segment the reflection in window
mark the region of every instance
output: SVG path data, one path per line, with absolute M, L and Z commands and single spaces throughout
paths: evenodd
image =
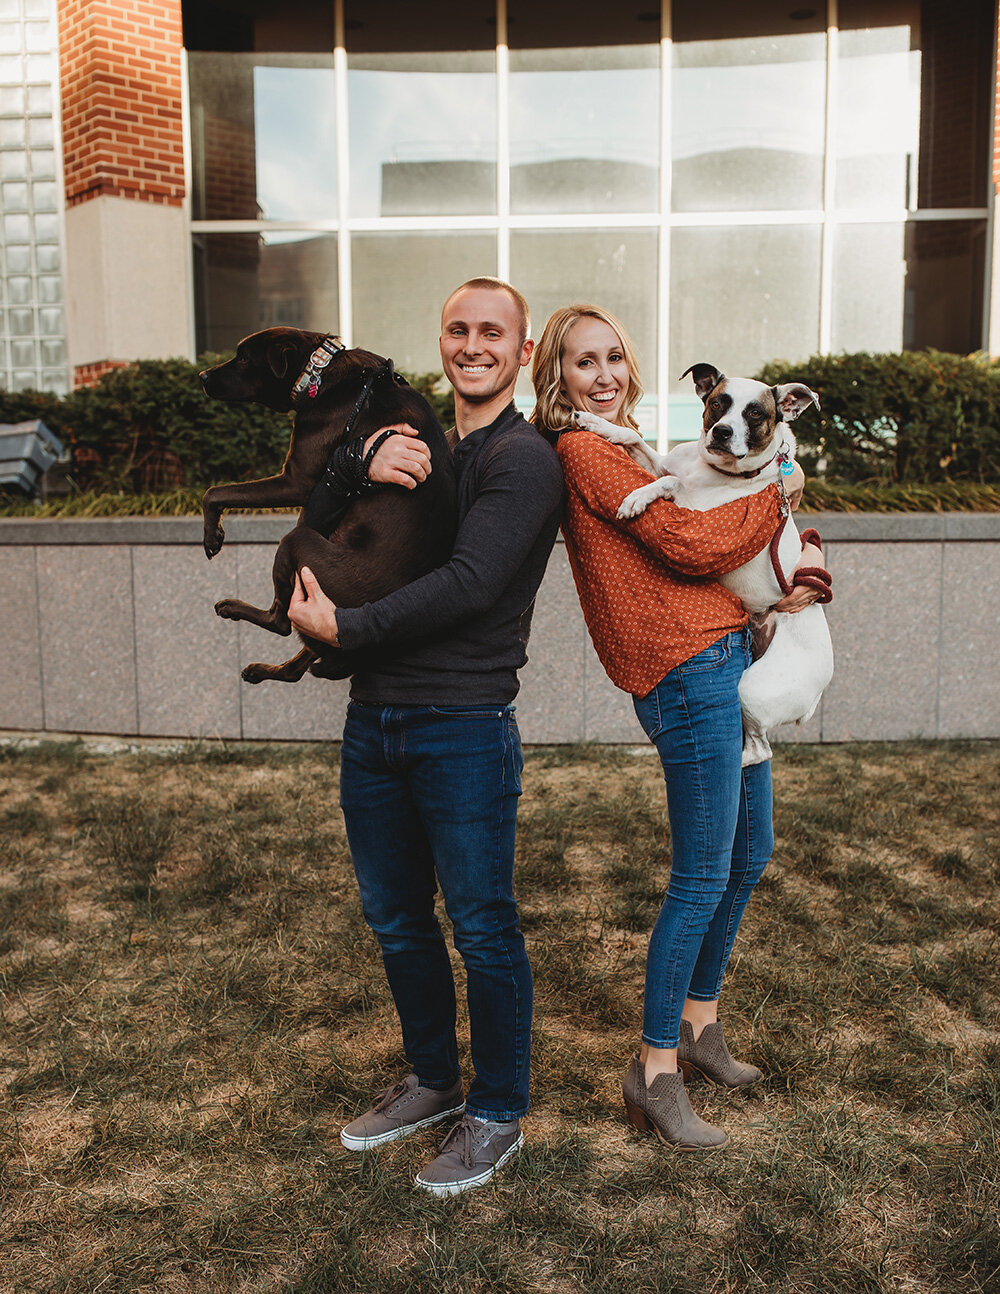
M 657 45 L 525 50 L 510 50 L 511 210 L 516 213 L 624 211 L 656 211 L 658 204 L 659 174 L 659 53 Z
M 532 314 L 532 335 L 539 338 L 547 320 L 557 308 L 574 303 L 594 303 L 619 317 L 633 340 L 646 392 L 652 394 L 656 389 L 656 321 L 657 237 L 653 231 L 611 230 L 585 231 L 514 231 L 511 236 L 511 280 L 525 291 Z M 517 395 L 531 395 L 531 383 L 523 373 Z
M 913 0 L 901 0 L 880 10 L 880 16 L 888 25 L 848 27 L 840 32 L 837 68 L 836 170 L 835 201 L 840 208 L 882 205 L 902 207 L 916 204 L 916 162 L 919 144 L 920 97 L 919 5 Z M 850 23 L 853 10 L 869 10 L 869 5 L 848 1 L 841 14 L 841 22 Z
M 965 221 L 915 221 L 907 225 L 905 242 L 907 265 L 903 346 L 907 349 L 935 348 L 958 353 L 967 353 L 980 347 L 983 333 L 983 303 L 987 228 L 985 219 Z
M 489 214 L 496 210 L 496 90 L 493 53 L 450 53 L 350 55 L 348 81 L 350 105 L 351 209 L 353 216 L 460 214 Z
M 351 214 L 357 217 L 430 215 L 491 214 L 496 211 L 497 119 L 496 98 L 495 7 L 491 0 L 470 0 L 458 9 L 448 0 L 348 0 L 345 5 L 349 95 Z
M 191 87 L 194 190 L 194 214 L 196 219 L 248 219 L 255 220 L 330 219 L 336 216 L 336 149 L 333 59 L 331 55 L 277 56 L 192 52 L 189 57 Z
M 496 237 L 492 234 L 443 234 L 417 232 L 400 234 L 390 233 L 356 234 L 352 237 L 353 336 L 354 344 L 393 358 L 398 368 L 409 374 L 441 371 L 438 342 L 442 306 L 448 294 L 471 277 L 496 274 Z
M 819 329 L 820 234 L 819 226 L 745 226 L 722 228 L 677 228 L 672 235 L 670 373 L 674 389 L 689 394 L 689 388 L 680 384 L 679 375 L 693 363 L 708 362 L 732 376 L 750 376 L 766 362 L 779 358 L 797 361 L 818 351 Z
M 337 241 L 336 236 L 277 232 L 259 235 L 236 233 L 195 235 L 195 288 L 198 325 L 197 352 L 231 350 L 241 338 L 266 326 L 287 325 L 327 333 L 338 332 Z
M 822 206 L 826 40 L 818 10 L 801 10 L 801 20 L 771 1 L 732 15 L 733 23 L 722 23 L 713 7 L 675 12 L 672 88 L 673 208 L 678 211 L 809 209 Z M 732 32 L 726 39 L 718 39 L 718 32 Z

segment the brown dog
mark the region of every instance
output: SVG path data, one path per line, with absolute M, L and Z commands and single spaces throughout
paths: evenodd
M 230 401 L 255 401 L 280 412 L 296 410 L 286 461 L 278 476 L 209 488 L 203 498 L 205 553 L 210 559 L 219 552 L 225 539 L 220 517 L 225 508 L 305 506 L 337 445 L 404 420 L 419 431 L 431 454 L 431 476 L 411 491 L 398 485 L 352 500 L 328 536 L 305 524 L 302 512 L 294 529 L 280 541 L 273 567 L 274 600 L 267 610 L 229 598 L 214 606 L 220 618 L 248 621 L 284 637 L 292 633 L 287 611 L 298 570 L 310 566 L 324 592 L 338 605 L 358 606 L 381 597 L 446 562 L 452 550 L 456 520 L 456 497 L 453 465 L 446 438 L 428 402 L 392 371 L 391 363 L 365 350 L 344 350 L 336 339 L 287 327 L 272 327 L 242 339 L 232 360 L 199 374 L 207 396 Z M 301 634 L 305 647 L 283 665 L 251 664 L 241 674 L 250 684 L 269 679 L 296 683 L 308 670 L 321 677 L 346 677 L 369 662 Z

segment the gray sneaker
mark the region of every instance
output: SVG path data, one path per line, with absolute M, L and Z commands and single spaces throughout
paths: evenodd
M 420 1086 L 416 1075 L 412 1073 L 381 1093 L 369 1111 L 345 1126 L 341 1132 L 342 1145 L 351 1150 L 363 1150 L 402 1138 L 423 1127 L 462 1113 L 465 1108 L 461 1078 L 450 1088 L 443 1091 Z
M 421 1169 L 415 1179 L 416 1185 L 438 1196 L 454 1195 L 487 1183 L 501 1167 L 519 1151 L 525 1141 L 518 1120 L 510 1131 L 504 1131 L 467 1113 L 450 1131 L 442 1143 L 437 1157 Z

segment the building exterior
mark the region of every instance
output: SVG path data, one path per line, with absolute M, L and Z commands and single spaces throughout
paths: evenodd
M 796 6 L 771 0 L 653 0 L 614 10 L 593 0 L 468 0 L 69 0 L 0 0 L 0 164 L 3 339 L 0 384 L 64 389 L 135 358 L 226 350 L 243 334 L 279 321 L 329 331 L 392 356 L 405 372 L 437 370 L 437 311 L 448 289 L 476 273 L 507 276 L 527 294 L 538 329 L 557 304 L 592 299 L 620 315 L 634 336 L 644 375 L 643 427 L 661 440 L 691 433 L 699 407 L 677 377 L 696 360 L 747 373 L 773 358 L 800 359 L 818 351 L 939 349 L 1000 351 L 1000 299 L 993 251 L 998 170 L 997 7 L 988 0 L 835 0 Z

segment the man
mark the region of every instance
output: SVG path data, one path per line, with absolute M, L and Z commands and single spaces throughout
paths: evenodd
M 496 279 L 473 279 L 453 292 L 443 307 L 440 348 L 443 370 L 455 390 L 456 427 L 450 432 L 457 477 L 459 524 L 453 555 L 446 565 L 373 604 L 349 609 L 334 607 L 306 568 L 288 612 L 293 624 L 313 636 L 352 650 L 394 645 L 393 654 L 376 653 L 372 670 L 354 675 L 342 749 L 341 802 L 366 919 L 377 934 L 412 1073 L 385 1090 L 371 1110 L 343 1128 L 342 1141 L 351 1150 L 373 1147 L 450 1116 L 460 1116 L 415 1184 L 438 1195 L 456 1194 L 488 1181 L 523 1143 L 519 1121 L 527 1111 L 532 982 L 513 895 L 514 833 L 523 759 L 513 709 L 535 598 L 557 532 L 562 504 L 562 478 L 555 452 L 513 407 L 514 383 L 532 354 L 527 305 L 517 290 Z M 439 883 L 466 971 L 474 1080 L 464 1101 L 455 1034 L 455 991 L 448 952 L 433 909 Z M 380 447 L 372 465 L 372 479 L 409 484 L 424 478 L 428 464 L 415 440 L 393 435 Z

